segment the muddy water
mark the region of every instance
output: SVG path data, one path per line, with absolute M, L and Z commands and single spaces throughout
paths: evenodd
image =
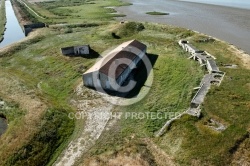
M 13 8 L 10 1 L 6 1 L 5 3 L 6 11 L 6 15 L 7 21 L 6 26 L 6 30 L 4 34 L 4 39 L 0 44 L 0 48 L 2 48 L 8 45 L 16 42 L 21 40 L 21 39 L 25 38 L 25 36 L 20 25 L 19 24 L 14 12 Z
M 175 0 L 152 0 L 148 1 L 142 0 L 122 0 L 124 1 L 134 3 L 130 6 L 125 6 L 117 8 L 118 12 L 127 15 L 127 17 L 119 19 L 154 22 L 169 24 L 194 30 L 216 37 L 226 41 L 233 44 L 242 49 L 248 53 L 250 53 L 250 49 L 249 45 L 250 41 L 250 9 L 233 8 L 231 7 L 213 5 L 196 3 L 179 1 Z M 168 16 L 153 16 L 144 14 L 149 11 L 167 12 L 171 14 Z
M 7 128 L 7 124 L 6 119 L 0 117 L 0 136 L 5 132 Z

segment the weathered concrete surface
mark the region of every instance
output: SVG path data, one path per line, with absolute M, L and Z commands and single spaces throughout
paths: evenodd
M 211 75 L 209 74 L 207 75 L 205 75 L 204 80 L 203 78 L 204 82 L 201 86 L 201 87 L 197 92 L 193 98 L 191 102 L 191 108 L 198 108 L 200 104 L 202 104 L 209 89 L 210 89 L 211 83 L 210 84 Z

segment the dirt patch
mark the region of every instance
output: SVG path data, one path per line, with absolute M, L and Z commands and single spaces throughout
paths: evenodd
M 111 166 L 150 166 L 150 164 L 141 158 L 140 154 L 138 154 L 132 157 L 133 156 L 130 156 L 120 155 L 114 158 L 113 158 L 106 162 L 98 160 L 99 159 L 93 159 L 89 161 L 88 161 L 87 165 L 92 166 L 98 166 L 102 165 Z
M 84 161 L 80 166 L 91 165 L 95 166 L 94 165 L 121 166 L 156 166 L 157 164 L 155 161 L 154 157 L 151 153 L 149 149 L 147 148 L 147 144 L 142 140 L 134 140 L 134 135 L 131 136 L 132 140 L 126 140 L 126 143 L 123 144 L 122 148 L 121 148 L 114 150 L 109 151 L 109 150 L 101 154 L 92 156 L 86 157 Z
M 250 142 L 249 133 L 244 136 L 244 137 L 237 141 L 236 142 L 235 146 L 231 148 L 230 153 L 233 153 L 232 160 L 231 164 L 229 165 L 236 166 L 246 166 L 250 165 Z
M 234 52 L 236 56 L 241 60 L 242 64 L 246 69 L 250 69 L 250 55 L 245 52 L 244 51 L 239 49 L 235 46 L 234 45 L 230 45 L 229 50 L 233 52 L 233 54 Z
M 147 144 L 147 147 L 150 151 L 154 157 L 156 162 L 158 166 L 174 166 L 176 165 L 174 161 L 173 157 L 172 157 L 164 152 L 164 151 L 157 146 L 153 141 L 149 139 L 145 139 L 145 143 Z

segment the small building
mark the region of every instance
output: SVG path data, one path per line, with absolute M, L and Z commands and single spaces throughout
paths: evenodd
M 89 87 L 96 88 L 101 88 L 105 90 L 118 91 L 121 87 L 125 80 L 126 80 L 133 69 L 136 68 L 141 59 L 145 56 L 147 47 L 142 43 L 136 40 L 133 40 L 123 43 L 110 52 L 100 60 L 96 63 L 88 70 L 83 74 L 83 77 L 84 85 Z
M 215 60 L 213 59 L 208 59 L 207 62 L 206 66 L 209 73 L 221 73 L 221 72 L 217 66 Z
M 83 45 L 79 46 L 73 46 L 62 48 L 61 49 L 62 54 L 65 55 L 73 55 L 71 56 L 78 55 L 88 55 L 89 53 L 89 45 Z
M 31 23 L 33 24 L 29 24 L 23 25 L 23 30 L 26 37 L 33 29 L 42 28 L 46 27 L 46 24 L 44 23 Z

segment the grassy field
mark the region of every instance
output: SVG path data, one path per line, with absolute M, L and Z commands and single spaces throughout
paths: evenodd
M 0 43 L 3 39 L 3 35 L 5 30 L 6 19 L 5 8 L 5 0 L 1 0 L 0 3 Z
M 39 18 L 35 15 L 23 5 L 19 3 L 22 7 L 25 14 L 32 22 L 44 22 L 49 24 L 68 23 L 83 23 L 92 21 L 93 22 L 99 22 L 108 21 L 117 17 L 122 17 L 125 15 L 118 14 L 114 14 L 115 10 L 111 7 L 114 7 L 124 5 L 132 5 L 130 4 L 115 0 L 104 1 L 100 0 L 91 1 L 83 0 L 84 1 L 74 0 L 70 1 L 66 0 L 50 1 L 37 2 L 33 3 L 30 1 L 24 0 L 24 2 L 38 14 L 46 19 Z
M 31 7 L 41 15 L 48 18 L 46 23 L 73 23 L 69 25 L 52 25 L 47 28 L 37 30 L 26 40 L 0 52 L 0 97 L 8 103 L 10 110 L 0 110 L 7 117 L 9 125 L 7 130 L 0 140 L 0 165 L 51 165 L 67 145 L 69 141 L 81 131 L 78 121 L 70 120 L 67 116 L 69 112 L 77 112 L 70 102 L 75 96 L 74 88 L 81 82 L 81 74 L 96 62 L 96 57 L 66 57 L 61 54 L 60 48 L 75 45 L 89 44 L 94 51 L 99 54 L 127 40 L 136 39 L 146 44 L 148 48 L 148 56 L 153 62 L 153 84 L 149 87 L 150 91 L 145 98 L 136 104 L 128 106 L 115 106 L 113 112 L 120 111 L 124 113 L 121 119 L 109 130 L 104 132 L 101 137 L 88 153 L 81 158 L 76 165 L 90 165 L 93 161 L 101 165 L 106 165 L 113 160 L 118 159 L 122 165 L 126 163 L 126 158 L 132 159 L 132 161 L 154 165 L 164 165 L 166 158 L 180 165 L 228 165 L 236 163 L 244 156 L 244 162 L 249 161 L 249 118 L 250 100 L 249 96 L 250 90 L 250 71 L 245 68 L 226 43 L 216 41 L 196 42 L 206 37 L 191 31 L 166 25 L 130 22 L 123 24 L 113 21 L 113 17 L 109 14 L 113 9 L 103 7 L 125 5 L 115 0 L 105 1 L 68 1 L 61 0 L 52 2 L 30 3 Z M 207 72 L 195 62 L 187 59 L 187 54 L 177 44 L 178 40 L 185 38 L 189 40 L 198 48 L 204 49 L 216 57 L 221 70 L 227 73 L 220 87 L 212 87 L 206 98 L 205 102 L 202 106 L 202 115 L 201 119 L 185 116 L 173 123 L 167 132 L 161 137 L 155 138 L 154 133 L 159 130 L 169 117 L 159 119 L 141 118 L 143 119 L 126 118 L 124 114 L 133 112 L 142 113 L 180 113 L 186 110 L 194 93 L 193 88 L 199 85 L 201 78 Z M 224 132 L 217 132 L 207 126 L 211 118 L 215 119 L 228 127 Z M 221 64 L 236 64 L 240 67 L 234 69 L 224 68 Z M 138 72 L 138 79 L 144 76 L 144 72 Z M 157 152 L 152 145 L 159 147 Z
M 92 150 L 88 157 L 91 159 L 86 162 L 99 160 L 104 163 L 106 162 L 105 158 L 115 158 L 128 149 L 131 153 L 135 153 L 139 147 L 148 147 L 144 140 L 146 138 L 151 138 L 159 147 L 165 151 L 176 164 L 185 165 L 234 165 L 237 163 L 245 164 L 249 162 L 249 119 L 248 113 L 250 100 L 249 96 L 250 90 L 249 86 L 250 78 L 250 71 L 242 66 L 242 62 L 238 59 L 227 44 L 218 41 L 214 42 L 200 43 L 195 42 L 197 38 L 205 37 L 201 35 L 195 35 L 190 38 L 194 45 L 201 49 L 206 50 L 217 58 L 217 64 L 238 64 L 240 67 L 236 69 L 228 69 L 220 65 L 220 69 L 227 73 L 220 87 L 212 87 L 206 98 L 205 102 L 202 106 L 202 115 L 200 119 L 188 116 L 184 116 L 179 120 L 173 123 L 168 131 L 161 138 L 154 138 L 154 132 L 157 131 L 164 122 L 164 120 L 135 119 L 122 119 L 117 126 L 105 134 L 96 146 Z M 182 57 L 177 54 L 178 47 L 174 47 L 173 54 L 169 53 L 157 60 L 154 68 L 161 70 L 153 70 L 156 74 L 149 95 L 141 102 L 131 106 L 123 108 L 116 108 L 131 112 L 164 111 L 181 111 L 187 107 L 190 100 L 192 86 L 198 85 L 197 80 L 202 72 L 196 70 L 189 66 L 191 62 L 190 61 L 185 64 L 185 60 L 181 60 L 176 57 Z M 226 130 L 222 132 L 215 131 L 208 126 L 210 118 L 217 120 L 227 126 Z M 151 157 L 147 153 L 147 158 L 154 159 L 161 166 L 161 162 L 156 160 L 157 156 Z M 177 64 L 170 57 L 175 57 Z M 98 154 L 101 157 L 92 157 L 94 156 Z M 156 48 L 161 48 L 158 44 Z M 151 155 L 155 152 L 150 151 Z M 198 75 L 193 74 L 198 72 Z M 164 158 L 159 159 L 164 161 Z M 98 147 L 105 147 L 101 149 Z

